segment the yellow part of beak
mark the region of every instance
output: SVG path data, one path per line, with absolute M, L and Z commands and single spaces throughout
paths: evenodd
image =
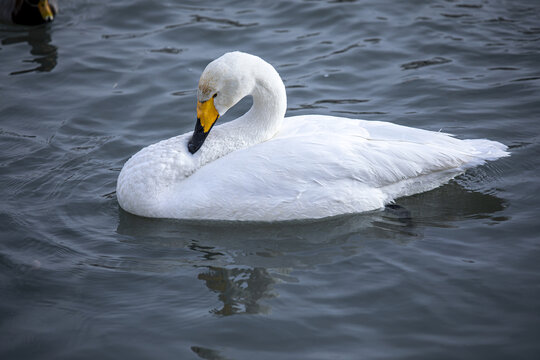
M 54 16 L 50 6 L 48 2 L 48 0 L 40 0 L 38 4 L 38 8 L 43 19 L 47 21 L 52 21 L 54 18 Z
M 219 114 L 215 107 L 214 103 L 214 99 L 213 97 L 208 100 L 201 103 L 199 100 L 197 103 L 197 118 L 200 122 L 200 123 L 203 128 L 205 133 L 207 133 L 218 118 Z

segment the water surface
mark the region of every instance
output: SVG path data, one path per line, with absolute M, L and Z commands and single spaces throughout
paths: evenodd
M 210 1 L 73 1 L 65 1 L 54 24 L 32 28 L 0 24 L 0 194 L 0 357 L 23 359 L 173 359 L 537 359 L 540 354 L 540 240 L 538 235 L 540 99 L 540 6 L 537 1 Z M 512 156 L 472 170 L 437 190 L 398 200 L 399 208 L 316 221 L 264 224 L 214 223 L 143 219 L 119 210 L 114 192 L 119 170 L 130 155 L 152 143 L 194 128 L 197 79 L 208 62 L 230 50 L 243 50 L 263 57 L 278 69 L 288 89 L 288 116 L 313 113 L 379 120 L 454 134 L 460 138 L 486 137 L 509 145 Z M 219 121 L 229 121 L 248 109 L 249 101 L 240 104 Z

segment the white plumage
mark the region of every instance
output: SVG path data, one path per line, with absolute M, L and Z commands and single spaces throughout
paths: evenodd
M 199 102 L 205 102 L 212 98 L 220 116 L 246 95 L 253 95 L 253 106 L 244 116 L 225 124 L 214 127 L 199 151 L 192 154 L 187 150 L 192 132 L 168 139 L 142 149 L 127 161 L 118 178 L 117 195 L 120 206 L 127 211 L 141 216 L 166 218 L 271 221 L 318 218 L 378 209 L 400 197 L 430 190 L 441 185 L 470 167 L 508 155 L 505 144 L 483 139 L 459 140 L 446 134 L 401 126 L 389 123 L 316 115 L 285 117 L 286 99 L 284 85 L 273 67 L 259 58 L 245 53 L 233 52 L 224 55 L 207 66 L 199 83 Z

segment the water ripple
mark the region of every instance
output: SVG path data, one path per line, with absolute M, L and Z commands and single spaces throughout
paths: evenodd
M 248 23 L 242 23 L 238 21 L 228 19 L 224 18 L 217 18 L 205 16 L 197 15 L 192 15 L 192 18 L 197 22 L 209 22 L 228 25 L 235 27 L 251 27 L 259 25 L 260 24 L 256 22 Z
M 407 63 L 401 65 L 401 68 L 404 70 L 416 69 L 421 68 L 427 66 L 438 65 L 448 63 L 452 61 L 452 60 L 446 58 L 440 57 L 434 57 L 434 58 L 427 60 L 423 60 L 415 61 Z

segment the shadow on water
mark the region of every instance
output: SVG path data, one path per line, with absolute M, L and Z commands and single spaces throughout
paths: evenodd
M 56 67 L 58 58 L 57 47 L 51 44 L 50 26 L 42 26 L 32 27 L 25 30 L 19 30 L 12 36 L 2 39 L 1 44 L 5 46 L 22 43 L 28 43 L 31 48 L 29 53 L 35 57 L 30 60 L 27 59 L 23 60 L 24 63 L 37 64 L 34 68 L 27 69 L 11 72 L 10 75 L 18 75 L 33 72 L 50 72 Z
M 353 256 L 375 241 L 388 240 L 398 245 L 421 239 L 427 227 L 459 227 L 461 222 L 471 218 L 484 218 L 490 221 L 502 221 L 506 219 L 493 215 L 505 208 L 504 201 L 493 195 L 467 190 L 453 182 L 439 189 L 399 200 L 399 204 L 392 205 L 383 210 L 364 214 L 348 215 L 314 221 L 296 221 L 276 223 L 213 222 L 149 219 L 137 217 L 120 210 L 117 232 L 128 237 L 123 241 L 149 248 L 160 248 L 170 256 L 180 249 L 184 250 L 177 259 L 180 263 L 199 269 L 197 279 L 202 281 L 211 292 L 217 294 L 221 306 L 210 309 L 211 313 L 222 316 L 244 313 L 267 313 L 270 309 L 263 301 L 277 296 L 274 284 L 282 282 L 297 282 L 293 271 L 299 269 L 309 269 Z

